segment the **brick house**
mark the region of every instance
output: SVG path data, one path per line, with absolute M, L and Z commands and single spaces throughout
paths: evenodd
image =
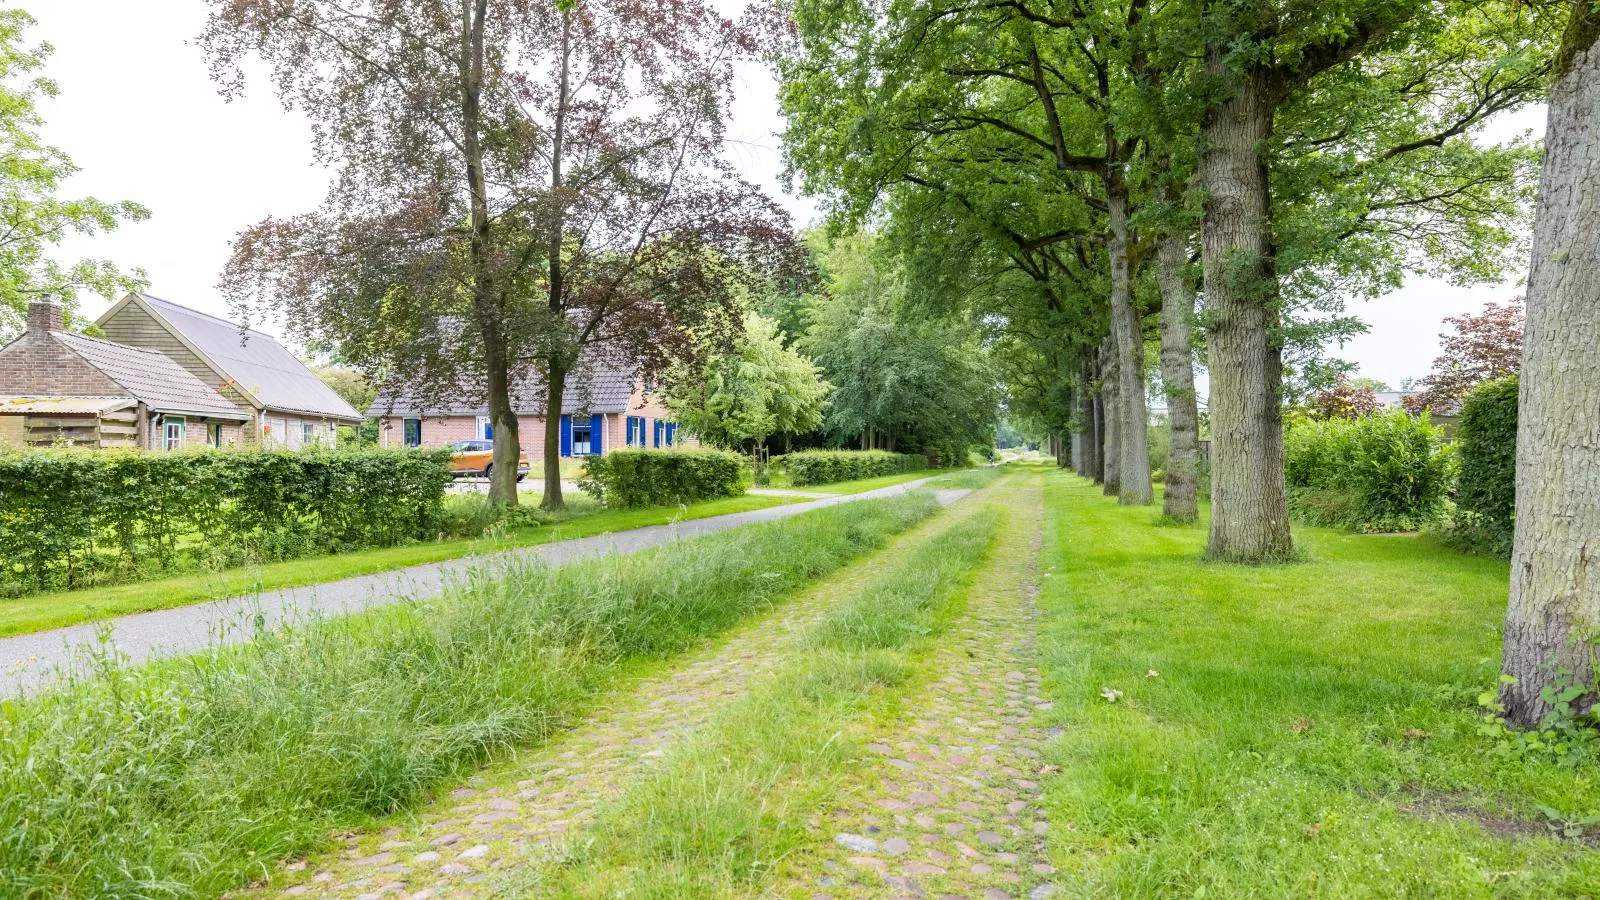
M 133 293 L 123 298 L 95 321 L 109 340 L 134 347 L 153 350 L 165 355 L 247 413 L 246 441 L 279 448 L 294 449 L 317 443 L 332 443 L 338 425 L 359 425 L 363 416 L 270 335 L 149 295 Z
M 563 396 L 563 409 L 572 411 L 561 418 L 560 456 L 569 457 L 600 455 L 624 448 L 663 448 L 699 445 L 697 440 L 679 430 L 656 392 L 647 390 L 636 369 L 617 365 L 587 354 L 569 379 Z M 493 430 L 481 389 L 456 391 L 446 400 L 426 400 L 402 388 L 384 388 L 367 412 L 380 420 L 380 441 L 384 446 L 441 447 L 467 440 L 493 440 Z M 543 378 L 531 373 L 517 381 L 510 398 L 518 417 L 520 443 L 530 462 L 543 459 L 545 392 Z
M 0 349 L 0 446 L 35 447 L 65 442 L 90 448 L 117 447 L 168 450 L 197 446 L 226 446 L 240 442 L 251 416 L 162 353 L 66 332 L 63 307 L 48 300 L 29 304 L 25 333 Z

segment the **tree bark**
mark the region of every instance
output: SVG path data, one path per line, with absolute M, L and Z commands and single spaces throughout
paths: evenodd
M 561 65 L 558 82 L 558 97 L 552 130 L 551 161 L 551 194 L 555 205 L 551 212 L 547 249 L 549 292 L 548 308 L 557 332 L 566 325 L 563 255 L 565 241 L 564 214 L 559 198 L 563 185 L 563 162 L 565 127 L 570 97 L 570 72 L 572 12 L 563 12 Z M 562 345 L 549 348 L 546 371 L 546 411 L 545 422 L 542 508 L 548 510 L 565 510 L 560 471 L 560 433 L 565 379 L 573 361 L 566 358 L 564 342 L 556 341 Z
M 462 141 L 470 199 L 470 254 L 473 271 L 473 312 L 482 343 L 487 404 L 494 435 L 489 501 L 512 506 L 517 503 L 517 471 L 521 450 L 516 416 L 510 401 L 510 368 L 490 258 L 490 219 L 483 157 L 481 98 L 484 80 L 484 32 L 487 15 L 487 0 L 462 0 L 460 79 L 462 98 Z
M 1182 242 L 1173 236 L 1162 234 L 1157 241 L 1158 282 L 1162 298 L 1161 321 L 1161 367 L 1170 434 L 1169 451 L 1164 473 L 1163 513 L 1168 518 L 1183 522 L 1196 521 L 1197 512 L 1198 414 L 1191 343 L 1194 313 L 1194 294 L 1183 274 L 1187 261 L 1187 252 Z
M 1508 611 L 1504 631 L 1503 671 L 1517 682 L 1503 685 L 1500 694 L 1509 722 L 1534 728 L 1551 708 L 1540 692 L 1573 684 L 1591 691 L 1574 704 L 1579 710 L 1594 704 L 1596 642 L 1600 625 L 1600 228 L 1600 120 L 1600 46 L 1594 42 L 1600 26 L 1584 2 L 1577 2 L 1566 39 L 1571 46 L 1567 67 L 1552 87 L 1534 235 L 1519 393 L 1514 538 Z
M 1202 238 L 1211 380 L 1210 403 L 1212 443 L 1212 511 L 1207 557 L 1250 564 L 1287 559 L 1293 554 L 1285 491 L 1281 399 L 1282 365 L 1279 326 L 1279 293 L 1271 231 L 1269 179 L 1264 147 L 1271 134 L 1278 93 L 1270 75 L 1251 70 L 1236 75 L 1226 63 L 1227 47 L 1210 47 L 1206 54 L 1206 71 L 1232 90 L 1227 98 L 1211 104 L 1202 123 L 1200 174 L 1205 193 Z
M 1128 200 L 1126 188 L 1114 167 L 1105 179 L 1110 226 L 1109 250 L 1111 282 L 1112 351 L 1116 357 L 1117 375 L 1118 495 L 1120 504 L 1151 504 L 1153 497 L 1148 452 L 1148 416 L 1144 378 L 1144 349 L 1140 320 L 1134 307 L 1129 253 Z
M 1103 398 L 1103 426 L 1105 433 L 1102 465 L 1103 469 L 1103 493 L 1107 496 L 1121 496 L 1120 466 L 1121 462 L 1122 421 L 1120 401 L 1120 367 L 1116 358 L 1115 343 L 1110 336 L 1102 341 L 1100 353 L 1102 365 L 1101 391 Z

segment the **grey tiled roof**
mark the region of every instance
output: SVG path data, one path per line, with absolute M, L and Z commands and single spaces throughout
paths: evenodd
M 569 413 L 619 413 L 626 412 L 636 379 L 635 369 L 587 354 L 573 375 L 569 376 L 563 392 L 562 409 Z M 442 399 L 430 400 L 405 385 L 391 384 L 384 386 L 368 411 L 370 416 L 416 415 L 431 416 L 488 415 L 482 383 L 475 381 L 448 392 L 435 391 Z M 542 416 L 545 409 L 545 382 L 541 375 L 531 372 L 516 381 L 512 391 L 512 406 L 519 416 Z
M 129 395 L 160 412 L 202 413 L 240 420 L 249 419 L 247 414 L 164 354 L 66 332 L 50 332 L 54 339 L 128 391 Z
M 362 416 L 271 336 L 183 306 L 148 295 L 141 295 L 148 306 L 210 359 L 233 382 L 269 408 L 357 421 Z

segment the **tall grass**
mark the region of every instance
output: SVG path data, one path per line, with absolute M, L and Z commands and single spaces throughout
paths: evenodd
M 111 660 L 89 678 L 42 696 L 0 705 L 0 896 L 150 897 L 212 895 L 264 875 L 277 859 L 316 847 L 331 829 L 414 804 L 445 779 L 508 747 L 541 740 L 583 712 L 596 694 L 630 664 L 677 653 L 871 549 L 930 514 L 937 505 L 924 494 L 851 504 L 632 555 L 548 568 L 526 567 L 496 581 L 481 577 L 440 598 L 263 635 L 251 643 L 143 668 L 121 668 Z
M 507 895 L 671 897 L 747 896 L 774 865 L 811 840 L 806 819 L 835 793 L 861 754 L 847 723 L 867 715 L 885 692 L 913 678 L 921 655 L 962 608 L 973 574 L 995 538 L 1001 515 L 986 508 L 929 539 L 802 635 L 795 659 L 722 714 L 710 727 L 669 755 L 659 770 L 603 809 L 593 834 L 579 841 L 561 867 L 520 871 L 504 885 Z

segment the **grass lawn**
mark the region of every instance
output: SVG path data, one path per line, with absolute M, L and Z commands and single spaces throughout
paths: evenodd
M 1551 826 L 1600 813 L 1594 748 L 1580 748 L 1565 765 L 1546 754 L 1500 750 L 1494 737 L 1481 735 L 1478 695 L 1495 684 L 1508 581 L 1504 563 L 1450 552 L 1418 537 L 1360 536 L 1309 528 L 1296 529 L 1305 561 L 1285 566 L 1251 568 L 1201 562 L 1205 529 L 1156 525 L 1159 509 L 1119 507 L 1086 481 L 1061 472 L 1049 477 L 1043 589 L 1045 674 L 1062 734 L 1051 749 L 1060 773 L 1047 783 L 1052 858 L 1070 894 L 1097 896 L 1593 896 L 1600 888 L 1600 853 L 1582 841 L 1559 839 Z
M 0 637 L 41 631 L 130 613 L 170 608 L 231 596 L 318 583 L 488 552 L 749 510 L 796 502 L 799 498 L 738 496 L 678 507 L 621 510 L 575 507 L 568 517 L 550 524 L 512 529 L 492 539 L 468 538 L 423 543 L 175 576 L 143 582 L 0 600 Z

